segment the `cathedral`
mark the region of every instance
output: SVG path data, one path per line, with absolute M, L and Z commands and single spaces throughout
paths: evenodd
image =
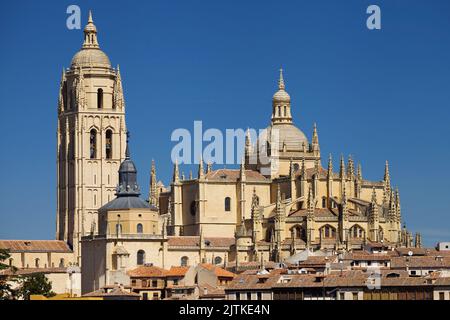
M 392 186 L 388 163 L 384 166 L 384 175 L 380 181 L 371 181 L 364 179 L 360 163 L 356 165 L 350 156 L 346 162 L 342 155 L 335 171 L 332 158 L 322 159 L 317 126 L 313 130 L 311 140 L 294 124 L 295 106 L 291 106 L 291 99 L 281 70 L 272 103 L 267 109 L 271 119 L 265 135 L 254 139 L 247 133 L 243 160 L 239 169 L 214 169 L 213 164 L 200 161 L 196 177 L 180 175 L 180 165 L 175 161 L 170 187 L 158 182 L 155 163 L 151 163 L 150 191 L 147 199 L 142 199 L 137 179 L 137 169 L 132 160 L 131 142 L 126 130 L 124 97 L 119 66 L 113 68 L 108 57 L 100 48 L 92 16 L 90 13 L 81 50 L 75 54 L 68 69 L 63 70 L 60 86 L 58 109 L 57 152 L 57 239 L 65 241 L 73 249 L 75 262 L 82 266 L 83 292 L 91 291 L 116 282 L 125 283 L 127 271 L 139 265 L 151 263 L 162 268 L 206 262 L 225 266 L 237 266 L 242 263 L 266 261 L 283 262 L 298 251 L 309 250 L 349 251 L 373 243 L 393 247 L 414 245 L 412 234 L 403 227 L 399 191 Z M 420 234 L 416 234 L 415 245 L 421 246 Z M 260 162 L 263 151 L 269 162 Z

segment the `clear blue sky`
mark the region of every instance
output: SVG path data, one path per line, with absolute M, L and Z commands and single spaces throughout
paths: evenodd
M 177 128 L 192 128 L 194 120 L 203 120 L 204 128 L 263 128 L 270 122 L 271 98 L 275 90 L 278 68 L 283 65 L 288 91 L 291 95 L 295 122 L 311 138 L 312 124 L 317 121 L 322 154 L 333 153 L 336 167 L 340 153 L 353 155 L 356 161 L 362 161 L 364 178 L 378 180 L 382 178 L 385 159 L 390 161 L 392 183 L 400 187 L 403 215 L 411 231 L 422 231 L 426 244 L 432 245 L 439 240 L 450 240 L 450 152 L 449 148 L 450 56 L 450 1 L 273 1 L 269 3 L 258 1 L 105 1 L 76 1 L 82 10 L 82 28 L 86 22 L 88 9 L 93 10 L 101 47 L 109 56 L 113 65 L 120 64 L 127 106 L 127 124 L 132 133 L 132 155 L 139 169 L 139 179 L 143 193 L 147 194 L 151 158 L 155 158 L 159 178 L 168 183 L 172 174 L 170 133 Z M 0 54 L 0 151 L 1 182 L 0 187 L 0 238 L 52 239 L 55 233 L 56 181 L 56 135 L 57 101 L 61 68 L 70 66 L 70 60 L 82 45 L 82 30 L 67 30 L 66 25 L 66 7 L 75 2 L 57 1 L 8 1 L 0 9 L 0 31 L 2 47 Z M 369 31 L 366 27 L 366 7 L 377 3 L 382 9 L 382 31 Z

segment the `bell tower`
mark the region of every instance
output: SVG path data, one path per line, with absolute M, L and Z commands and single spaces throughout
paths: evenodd
M 100 48 L 97 38 L 97 30 L 89 11 L 89 19 L 84 31 L 84 42 L 81 49 L 72 59 L 70 68 L 63 70 L 60 85 L 58 107 L 57 148 L 57 201 L 56 238 L 67 242 L 73 250 L 80 264 L 80 237 L 96 232 L 98 223 L 98 209 L 115 197 L 115 189 L 118 183 L 118 173 L 120 164 L 125 158 L 126 138 L 125 107 L 119 67 L 112 68 L 109 58 Z

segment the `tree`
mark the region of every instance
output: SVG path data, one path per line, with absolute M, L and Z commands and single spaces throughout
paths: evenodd
M 11 265 L 3 263 L 10 258 L 9 250 L 5 249 L 0 249 L 0 300 L 13 299 L 15 295 L 15 293 L 11 286 L 10 282 L 15 281 L 14 278 L 11 278 L 10 275 L 4 273 L 9 269 L 14 274 L 17 269 Z
M 43 295 L 47 297 L 50 297 L 56 294 L 50 290 L 52 290 L 52 286 L 51 282 L 47 279 L 43 273 L 37 273 L 31 275 L 25 276 L 20 279 L 21 285 L 18 293 L 23 299 L 28 300 L 30 297 L 30 295 L 36 295 L 34 294 Z

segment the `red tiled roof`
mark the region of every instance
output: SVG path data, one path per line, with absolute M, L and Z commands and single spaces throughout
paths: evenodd
M 134 269 L 127 272 L 127 274 L 131 277 L 166 277 L 168 270 L 163 269 L 155 266 L 147 266 L 143 265 L 145 266 L 140 266 Z
M 7 249 L 11 252 L 52 252 L 71 253 L 72 251 L 68 245 L 68 244 L 63 241 L 57 240 L 0 240 L 0 249 Z
M 200 266 L 210 271 L 213 271 L 216 276 L 221 277 L 234 278 L 235 276 L 235 274 L 217 266 L 207 263 L 202 263 L 204 264 L 200 264 Z
M 184 277 L 187 272 L 189 269 L 189 267 L 174 266 L 173 265 L 167 273 L 166 276 L 169 277 Z

